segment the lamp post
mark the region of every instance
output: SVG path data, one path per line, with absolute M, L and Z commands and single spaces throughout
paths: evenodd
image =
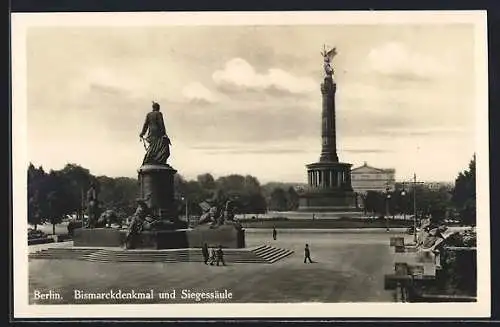
M 184 201 L 185 201 L 185 211 L 186 221 L 188 225 L 188 228 L 190 224 L 188 210 L 188 201 L 187 197 L 182 197 L 181 200 Z
M 406 205 L 405 207 L 406 201 L 405 202 L 404 198 L 405 200 L 406 192 L 404 188 L 404 183 L 403 185 L 403 189 L 400 194 L 401 194 L 401 195 L 403 199 L 402 203 L 403 203 L 402 209 L 403 211 L 403 220 L 406 220 Z
M 386 190 L 386 220 L 386 228 L 388 232 L 389 230 L 388 222 L 389 210 L 389 202 L 391 198 L 391 195 L 389 191 L 390 191 L 389 187 L 387 187 Z
M 414 219 L 413 224 L 414 222 L 414 239 L 413 237 L 414 243 L 417 243 L 417 229 L 416 231 L 417 225 L 417 220 L 416 215 L 417 217 L 416 196 L 416 182 L 417 184 L 416 177 L 416 173 L 414 173 L 413 184 L 413 203 Z

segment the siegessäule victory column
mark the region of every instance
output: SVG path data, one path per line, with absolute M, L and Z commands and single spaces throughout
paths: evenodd
M 339 214 L 352 213 L 357 210 L 355 196 L 351 184 L 351 179 L 350 170 L 352 165 L 347 163 L 340 162 L 337 154 L 336 133 L 336 118 L 335 97 L 337 85 L 333 78 L 334 70 L 331 64 L 332 60 L 337 54 L 336 48 L 328 49 L 324 47 L 321 53 L 323 60 L 324 79 L 321 84 L 322 102 L 322 112 L 321 131 L 322 147 L 319 161 L 318 162 L 307 165 L 308 182 L 308 187 L 307 191 L 300 194 L 299 207 L 299 211 L 320 212 L 339 212 Z

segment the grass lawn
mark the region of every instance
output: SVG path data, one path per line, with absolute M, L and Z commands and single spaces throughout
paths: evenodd
M 54 260 L 32 259 L 29 264 L 29 281 L 30 303 L 34 304 L 113 303 L 193 303 L 193 300 L 181 300 L 180 295 L 183 289 L 208 292 L 217 290 L 222 292 L 227 289 L 233 296 L 231 300 L 217 300 L 243 303 L 248 302 L 321 302 L 329 303 L 342 302 L 390 302 L 394 301 L 392 292 L 384 290 L 384 274 L 389 273 L 393 270 L 393 257 L 389 244 L 390 234 L 316 234 L 304 232 L 300 233 L 278 235 L 278 241 L 270 240 L 270 235 L 258 233 L 247 233 L 247 247 L 268 243 L 278 247 L 291 249 L 296 252 L 288 257 L 273 264 L 233 264 L 229 261 L 226 267 L 207 266 L 201 263 L 100 263 L 72 260 Z M 145 292 L 152 289 L 155 293 L 176 290 L 177 299 L 160 299 L 156 297 L 152 300 L 97 300 L 73 300 L 74 290 L 82 290 L 86 292 L 128 291 Z M 34 300 L 35 291 L 44 292 L 52 291 L 61 294 L 62 300 Z M 310 243 L 313 264 L 303 264 L 303 248 L 305 243 Z

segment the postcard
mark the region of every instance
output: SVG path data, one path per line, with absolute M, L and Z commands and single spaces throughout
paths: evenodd
M 181 12 L 12 14 L 13 264 L 14 318 L 347 318 L 490 317 L 490 297 L 488 107 L 486 13 L 481 11 L 357 12 Z

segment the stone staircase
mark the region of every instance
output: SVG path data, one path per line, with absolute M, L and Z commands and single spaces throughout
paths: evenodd
M 55 247 L 53 248 L 49 248 L 40 250 L 36 252 L 28 254 L 30 259 L 55 259 L 59 260 L 63 259 L 84 260 L 86 256 L 93 253 L 97 251 L 97 249 L 83 248 L 76 248 L 66 247 L 59 248 Z
M 109 248 L 105 249 L 76 248 L 50 248 L 29 254 L 29 259 L 65 259 L 82 260 L 94 262 L 164 262 L 168 263 L 183 262 L 203 262 L 203 257 L 200 249 L 181 249 L 159 250 L 128 250 Z M 224 258 L 226 263 L 254 263 L 271 264 L 292 254 L 291 250 L 279 248 L 267 245 L 262 245 L 254 248 L 238 249 L 224 249 Z

